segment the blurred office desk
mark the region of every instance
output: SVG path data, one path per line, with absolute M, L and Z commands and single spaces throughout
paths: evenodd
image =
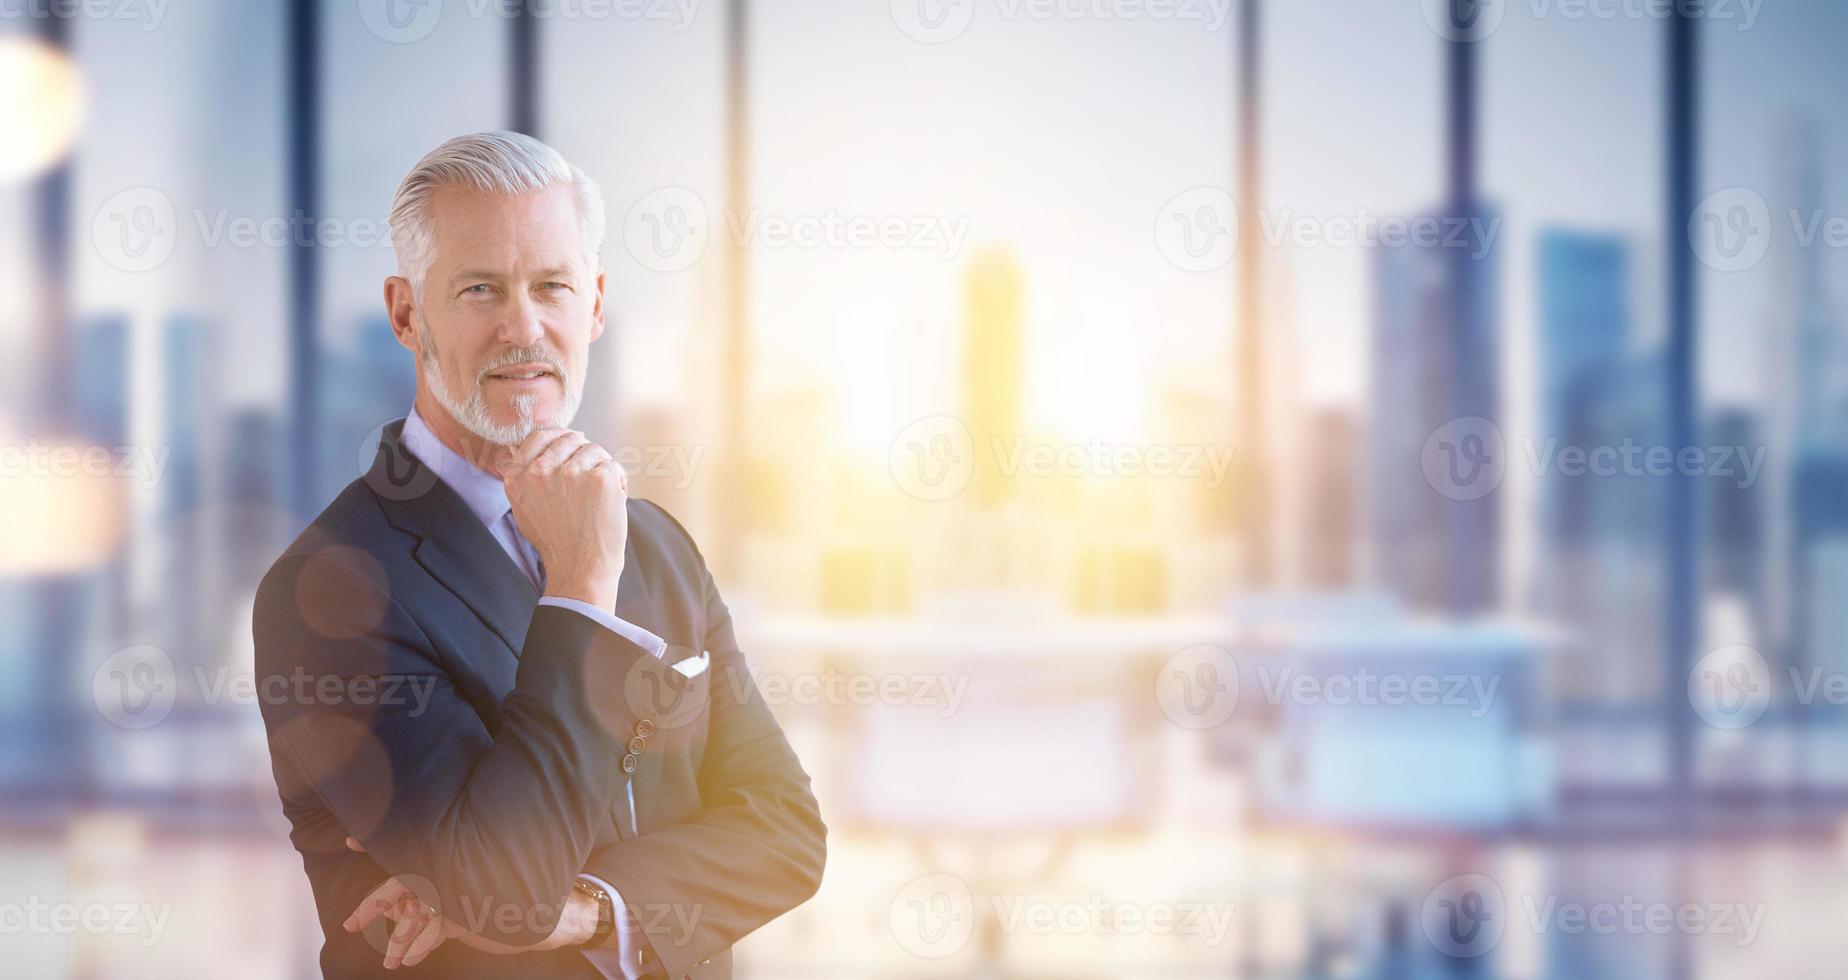
M 829 871 L 818 899 L 793 914 L 809 923 L 741 950 L 741 963 L 785 966 L 772 975 L 884 977 L 1223 977 L 1234 956 L 1236 937 L 1029 926 L 1025 917 L 1042 908 L 1075 915 L 1098 900 L 1141 909 L 1175 905 L 1228 907 L 1241 855 L 1230 788 L 1210 789 L 1199 734 L 1165 723 L 1153 695 L 1158 666 L 1177 649 L 1226 641 L 1227 623 L 1217 616 L 1090 620 L 1038 610 L 1029 603 L 949 607 L 906 619 L 783 618 L 758 622 L 743 639 L 762 689 L 811 768 L 831 831 Z M 807 951 L 792 948 L 798 929 L 816 941 Z M 1210 814 L 1191 808 L 1205 796 Z

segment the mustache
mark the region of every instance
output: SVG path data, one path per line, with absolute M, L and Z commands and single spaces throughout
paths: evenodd
M 478 385 L 483 382 L 489 373 L 502 368 L 525 363 L 543 363 L 558 376 L 561 381 L 566 380 L 566 372 L 562 360 L 546 348 L 536 345 L 505 349 L 477 369 L 476 380 Z

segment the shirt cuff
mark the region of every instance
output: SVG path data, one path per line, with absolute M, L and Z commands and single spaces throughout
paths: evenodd
M 611 896 L 616 919 L 613 941 L 603 947 L 582 949 L 583 953 L 608 980 L 641 980 L 647 972 L 642 963 L 642 955 L 645 941 L 641 933 L 637 918 L 629 913 L 620 895 L 613 886 L 596 876 L 585 873 L 577 877 L 597 886 Z
M 664 640 L 644 628 L 617 617 L 610 612 L 580 600 L 563 597 L 546 596 L 539 599 L 538 604 L 561 607 L 581 614 L 645 650 L 658 659 L 663 658 L 666 651 L 666 644 Z

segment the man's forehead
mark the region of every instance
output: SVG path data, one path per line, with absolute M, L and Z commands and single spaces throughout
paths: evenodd
M 557 185 L 527 194 L 506 195 L 460 187 L 440 187 L 432 196 L 430 212 L 437 263 L 445 265 L 489 263 L 497 267 L 552 266 L 575 266 L 583 262 L 583 244 L 574 200 L 567 186 Z

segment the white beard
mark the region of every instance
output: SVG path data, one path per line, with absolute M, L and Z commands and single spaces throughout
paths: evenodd
M 419 324 L 425 377 L 436 400 L 460 424 L 478 438 L 493 444 L 513 446 L 520 443 L 537 428 L 569 427 L 581 403 L 582 386 L 572 384 L 564 367 L 547 352 L 533 348 L 514 349 L 505 352 L 478 371 L 473 389 L 466 399 L 457 398 L 446 385 L 428 325 L 420 316 Z M 564 402 L 555 418 L 535 418 L 536 395 L 516 395 L 512 401 L 519 420 L 509 425 L 495 422 L 486 406 L 482 386 L 482 376 L 497 368 L 532 361 L 548 363 L 557 374 L 564 387 Z

